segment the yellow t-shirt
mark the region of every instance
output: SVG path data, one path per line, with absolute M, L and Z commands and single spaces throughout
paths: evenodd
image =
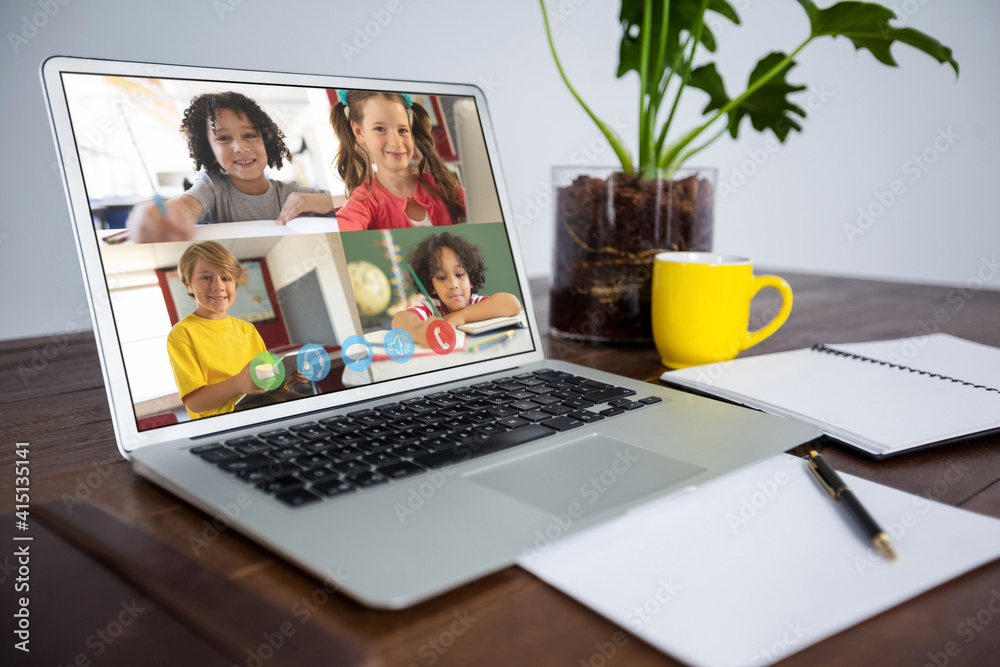
M 267 350 L 255 327 L 248 322 L 232 317 L 221 320 L 206 319 L 191 313 L 174 326 L 167 337 L 168 353 L 178 391 L 181 399 L 200 387 L 220 382 L 239 373 L 250 360 L 259 353 Z M 238 396 L 218 408 L 199 413 L 188 410 L 191 419 L 232 412 Z

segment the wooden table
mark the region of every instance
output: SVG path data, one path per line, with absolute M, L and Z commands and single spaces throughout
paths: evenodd
M 363 608 L 184 503 L 135 475 L 116 451 L 93 335 L 74 334 L 0 343 L 4 443 L 0 449 L 0 490 L 6 538 L 0 556 L 3 628 L 0 664 L 37 665 L 381 665 L 677 665 L 655 650 L 515 566 L 405 611 L 381 612 Z M 849 342 L 916 335 L 934 328 L 972 340 L 1000 347 L 1000 292 L 784 274 L 795 292 L 795 308 L 786 326 L 750 353 L 795 349 L 819 342 Z M 997 560 L 789 658 L 782 665 L 993 665 L 1000 651 L 1000 564 Z M 876 463 L 839 449 L 825 452 L 838 469 L 955 506 L 1000 518 L 1000 438 L 995 437 Z M 653 348 L 575 345 L 544 338 L 548 355 L 653 382 L 662 371 Z M 11 636 L 18 566 L 12 535 L 30 535 L 30 655 L 13 650 Z M 17 532 L 13 515 L 15 442 L 30 442 L 31 511 L 28 531 Z M 532 284 L 541 320 L 547 321 L 546 283 Z M 778 296 L 762 294 L 755 303 L 755 317 L 774 309 Z M 719 641 L 725 641 L 726 628 L 719 627 Z

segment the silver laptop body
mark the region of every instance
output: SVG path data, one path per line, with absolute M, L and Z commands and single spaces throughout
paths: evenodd
M 75 233 L 119 449 L 140 474 L 368 606 L 391 609 L 406 607 L 542 552 L 560 537 L 620 514 L 649 499 L 686 489 L 820 435 L 811 427 L 658 386 L 545 358 L 484 94 L 475 86 L 161 65 L 58 57 L 43 63 L 42 78 Z M 346 388 L 293 401 L 140 431 L 134 359 L 123 353 L 122 330 L 129 314 L 116 304 L 107 266 L 118 257 L 105 239 L 111 234 L 95 225 L 95 179 L 88 174 L 90 156 L 117 151 L 121 171 L 140 169 L 125 152 L 122 120 L 113 114 L 95 118 L 93 108 L 108 108 L 108 94 L 122 96 L 115 104 L 130 119 L 141 150 L 152 119 L 170 119 L 184 103 L 168 104 L 181 91 L 221 86 L 268 92 L 272 113 L 285 120 L 299 112 L 281 110 L 281 88 L 321 108 L 326 91 L 361 89 L 405 92 L 427 102 L 454 101 L 455 118 L 441 120 L 441 131 L 458 135 L 460 150 L 470 156 L 464 176 L 470 216 L 501 216 L 443 230 L 486 224 L 504 230 L 528 327 L 516 332 L 517 343 L 449 365 L 440 358 L 425 357 L 379 376 L 374 366 L 356 374 Z M 204 446 L 315 423 L 413 399 L 501 381 L 531 383 L 537 378 L 620 388 L 642 407 L 580 425 L 559 422 L 566 430 L 530 424 L 526 443 L 492 448 L 488 439 L 476 439 L 461 460 L 295 508 L 190 451 Z M 335 323 L 337 342 L 344 342 L 343 332 L 363 330 L 356 308 Z M 329 145 L 317 116 L 313 145 Z M 481 145 L 469 147 L 470 128 L 481 129 Z M 152 198 L 152 192 L 132 185 L 132 199 Z M 484 173 L 493 182 L 495 193 L 484 193 Z M 136 245 L 120 256 L 140 261 Z M 598 414 L 610 407 L 603 403 L 582 409 Z M 163 131 L 164 141 L 181 141 L 180 134 Z M 326 234 L 324 240 L 337 248 L 339 236 Z M 345 266 L 333 266 L 331 275 L 347 275 Z M 138 172 L 130 181 L 144 183 L 148 177 Z M 88 85 L 101 81 L 91 101 Z M 164 247 L 161 254 L 176 258 L 175 249 Z

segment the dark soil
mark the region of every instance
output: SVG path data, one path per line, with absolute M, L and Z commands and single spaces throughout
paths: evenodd
M 557 221 L 554 272 L 549 319 L 555 336 L 578 339 L 652 343 L 650 298 L 653 258 L 656 253 L 669 250 L 690 251 L 709 251 L 712 245 L 713 189 L 710 181 L 693 175 L 678 181 L 649 179 L 618 173 L 606 180 L 583 175 L 558 191 L 556 214 Z

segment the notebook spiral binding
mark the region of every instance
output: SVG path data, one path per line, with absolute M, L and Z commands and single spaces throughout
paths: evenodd
M 820 352 L 885 366 L 923 375 L 993 392 L 1000 393 L 1000 389 L 994 387 L 976 384 L 952 377 L 930 372 L 907 366 L 880 360 L 865 356 L 847 352 L 831 348 L 824 344 L 816 344 L 811 347 L 812 351 Z

